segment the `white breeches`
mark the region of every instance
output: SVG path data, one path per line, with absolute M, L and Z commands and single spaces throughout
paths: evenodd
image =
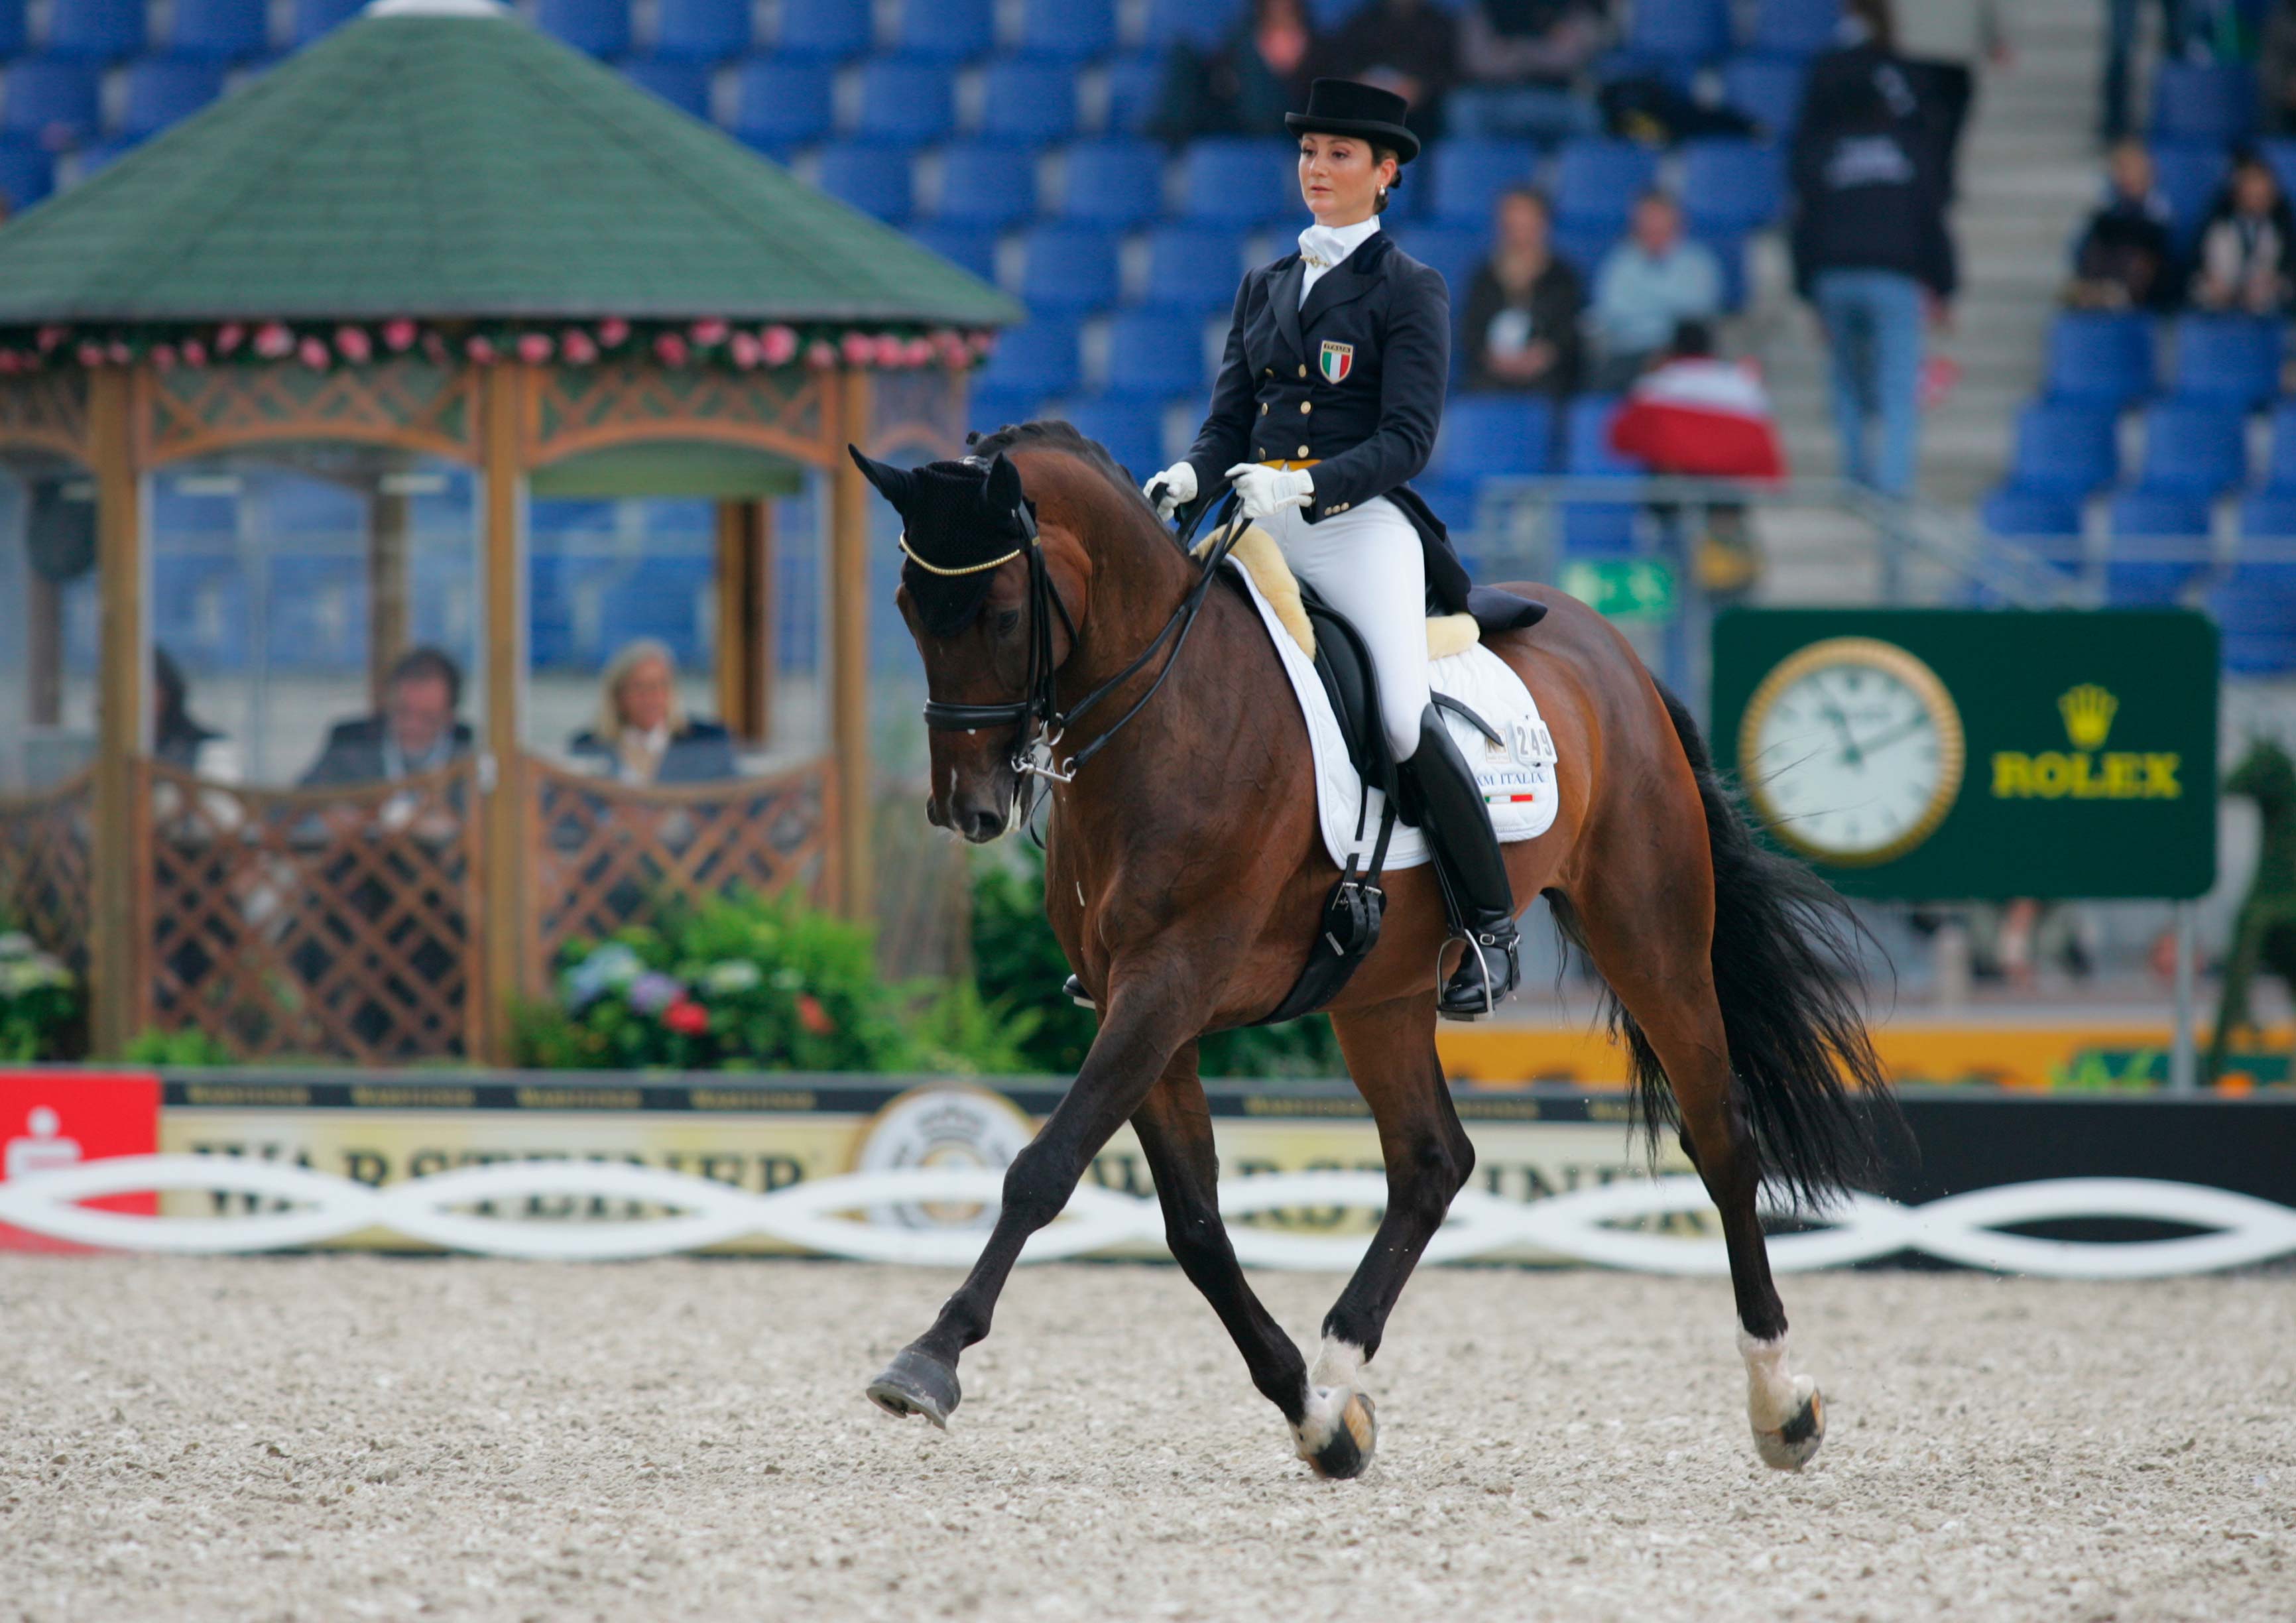
M 1397 760 L 1406 759 L 1419 748 L 1423 713 L 1430 702 L 1423 555 L 1418 533 L 1405 515 L 1383 496 L 1309 525 L 1301 509 L 1289 508 L 1264 523 L 1294 572 L 1356 627 L 1370 653 L 1376 675 L 1383 730 Z

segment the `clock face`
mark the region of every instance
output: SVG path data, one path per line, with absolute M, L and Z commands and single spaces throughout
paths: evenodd
M 1777 839 L 1808 855 L 1841 865 L 1869 865 L 1894 859 L 1925 840 L 1950 809 L 1960 789 L 1965 749 L 1959 714 L 1943 684 L 1923 662 L 1892 644 L 1866 638 L 1838 638 L 1808 646 L 1781 663 L 1762 683 L 1747 707 L 1740 740 L 1740 768 L 1753 802 Z

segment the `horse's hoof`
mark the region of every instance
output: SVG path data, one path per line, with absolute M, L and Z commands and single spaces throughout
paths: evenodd
M 866 1388 L 867 1398 L 897 1419 L 919 1414 L 945 1432 L 948 1417 L 961 1401 L 961 1389 L 955 1368 L 912 1348 L 903 1349 Z
M 1314 1393 L 1307 1419 L 1294 1430 L 1298 1451 L 1319 1477 L 1328 1480 L 1349 1480 L 1360 1476 L 1371 1463 L 1376 1447 L 1375 1406 L 1367 1393 L 1344 1389 L 1320 1389 Z
M 1780 1471 L 1800 1470 L 1820 1450 L 1824 1430 L 1823 1398 L 1815 1389 L 1782 1426 L 1770 1431 L 1754 1426 L 1753 1436 L 1758 1453 L 1765 1464 Z

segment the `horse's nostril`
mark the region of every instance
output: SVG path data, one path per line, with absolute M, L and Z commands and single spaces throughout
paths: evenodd
M 1003 831 L 1004 820 L 999 814 L 988 810 L 977 810 L 966 816 L 966 832 L 975 842 L 985 843 L 996 838 Z

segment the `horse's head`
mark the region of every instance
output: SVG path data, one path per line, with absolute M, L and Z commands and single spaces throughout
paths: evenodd
M 1040 534 L 1016 463 L 1003 455 L 934 463 L 906 471 L 873 461 L 853 450 L 864 474 L 903 517 L 905 563 L 897 603 L 924 660 L 931 756 L 928 818 L 980 844 L 1004 833 L 1019 793 L 1018 761 L 1035 735 L 1040 704 L 1083 622 L 1086 570 L 1075 542 L 1054 529 Z
M 2225 780 L 2226 792 L 2252 798 L 2267 810 L 2296 805 L 2296 763 L 2279 745 L 2267 739 L 2253 740 L 2247 752 Z

